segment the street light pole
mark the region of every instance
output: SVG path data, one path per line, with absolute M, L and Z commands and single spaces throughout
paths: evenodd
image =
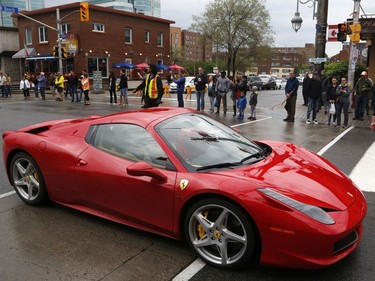
M 328 5 L 329 0 L 307 0 L 304 2 L 301 0 L 297 0 L 297 11 L 291 21 L 292 23 L 292 28 L 297 32 L 300 28 L 303 21 L 301 17 L 298 9 L 299 3 L 306 4 L 312 2 L 312 7 L 314 7 L 314 12 L 313 19 L 317 19 L 316 27 L 315 48 L 315 58 L 325 58 L 326 36 L 327 25 Z M 324 64 L 315 64 L 314 67 L 316 71 L 322 71 Z M 317 5 L 317 11 L 315 15 L 315 13 L 316 3 Z

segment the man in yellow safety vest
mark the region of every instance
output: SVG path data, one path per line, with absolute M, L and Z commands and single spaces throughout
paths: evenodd
M 157 107 L 162 103 L 161 99 L 164 92 L 162 81 L 161 77 L 157 74 L 158 70 L 157 71 L 157 66 L 154 64 L 150 64 L 150 72 L 145 78 L 142 82 L 137 88 L 133 90 L 134 93 L 138 91 L 143 89 L 144 95 L 144 100 L 145 104 L 144 108 Z

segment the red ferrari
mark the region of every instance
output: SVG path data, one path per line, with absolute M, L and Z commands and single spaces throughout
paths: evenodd
M 21 199 L 28 204 L 38 205 L 50 200 L 92 214 L 140 229 L 177 239 L 186 239 L 200 258 L 212 265 L 227 268 L 236 268 L 257 259 L 263 264 L 299 268 L 316 268 L 330 265 L 349 255 L 359 244 L 362 233 L 362 224 L 367 208 L 364 196 L 348 177 L 325 159 L 296 145 L 274 141 L 250 141 L 236 131 L 209 116 L 189 109 L 175 108 L 154 108 L 145 110 L 125 112 L 107 116 L 93 116 L 89 118 L 51 121 L 3 133 L 3 154 L 5 167 L 11 184 Z

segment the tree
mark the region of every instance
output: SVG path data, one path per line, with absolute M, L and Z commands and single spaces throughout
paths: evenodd
M 193 30 L 200 33 L 210 40 L 214 49 L 213 52 L 226 54 L 227 66 L 227 70 L 232 73 L 235 73 L 237 68 L 237 57 L 242 50 L 251 49 L 257 46 L 269 46 L 273 41 L 273 36 L 271 35 L 270 20 L 269 14 L 261 0 L 214 0 L 206 6 L 206 10 L 202 16 L 193 16 L 193 23 L 191 27 Z
M 334 76 L 338 78 L 347 77 L 348 75 L 348 67 L 349 62 L 347 61 L 333 61 L 335 62 L 330 62 L 326 64 L 324 69 L 326 74 L 329 78 Z M 359 78 L 362 71 L 366 70 L 366 66 L 361 65 L 357 64 L 356 67 L 355 72 L 354 85 Z

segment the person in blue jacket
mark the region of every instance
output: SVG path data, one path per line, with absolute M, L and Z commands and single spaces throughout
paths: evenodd
M 286 101 L 285 108 L 287 112 L 287 117 L 282 121 L 290 122 L 294 122 L 296 106 L 297 94 L 298 89 L 299 85 L 299 81 L 296 77 L 293 69 L 289 74 L 289 78 L 287 81 L 285 88 L 285 95 Z
M 186 80 L 184 75 L 183 75 L 181 70 L 178 70 L 178 76 L 179 78 L 177 80 L 173 78 L 173 82 L 176 83 L 177 87 L 176 88 L 177 93 L 178 107 L 184 107 L 183 92 L 184 94 L 185 88 L 185 80 Z
M 241 91 L 240 93 L 240 97 L 237 100 L 237 107 L 239 111 L 239 115 L 238 115 L 237 119 L 242 120 L 244 119 L 244 112 L 247 104 L 247 100 L 245 92 Z

